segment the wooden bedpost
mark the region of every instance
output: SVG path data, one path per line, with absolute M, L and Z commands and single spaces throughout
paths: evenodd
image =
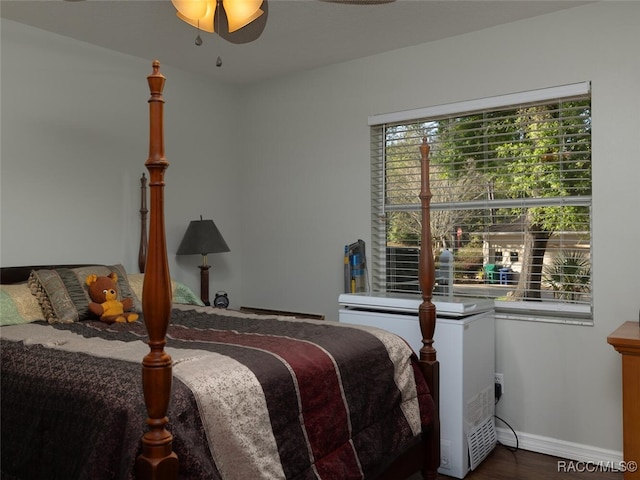
M 148 242 L 147 237 L 147 216 L 148 212 L 147 205 L 147 179 L 145 173 L 143 173 L 140 180 L 141 184 L 141 190 L 140 213 L 141 231 L 139 248 L 138 261 L 139 272 L 144 274 L 145 270 L 147 251 L 147 246 Z
M 142 306 L 145 324 L 148 332 L 150 352 L 142 360 L 142 378 L 144 398 L 148 414 L 147 424 L 149 430 L 142 436 L 142 452 L 136 463 L 136 479 L 154 480 L 177 479 L 178 471 L 178 457 L 172 450 L 172 436 L 165 428 L 168 422 L 167 413 L 170 399 L 172 379 L 172 358 L 163 350 L 166 343 L 166 334 L 172 309 L 170 275 L 168 267 L 164 219 L 164 174 L 169 164 L 164 157 L 163 128 L 163 108 L 164 100 L 162 96 L 165 78 L 159 71 L 160 64 L 157 60 L 153 62 L 153 73 L 147 77 L 151 95 L 149 100 L 150 122 L 149 157 L 145 164 L 150 174 L 150 218 L 149 241 L 143 288 Z
M 425 433 L 428 437 L 425 463 L 423 473 L 425 479 L 437 479 L 437 470 L 440 464 L 440 433 L 439 410 L 439 365 L 433 344 L 436 322 L 436 309 L 431 300 L 435 281 L 435 264 L 432 247 L 432 238 L 430 220 L 430 205 L 431 197 L 429 173 L 429 154 L 430 148 L 425 137 L 420 147 L 421 155 L 421 189 L 419 197 L 421 201 L 422 221 L 421 244 L 419 260 L 419 283 L 421 288 L 423 301 L 419 308 L 419 320 L 422 336 L 423 347 L 419 351 L 421 369 L 425 376 L 435 403 L 436 413 L 435 421 L 429 431 Z

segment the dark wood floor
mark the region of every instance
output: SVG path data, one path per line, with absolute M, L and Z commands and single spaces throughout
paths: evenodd
M 591 471 L 597 469 L 595 464 L 584 464 L 524 450 L 511 451 L 506 447 L 498 445 L 493 451 L 475 470 L 468 473 L 464 480 L 623 480 L 623 474 L 618 472 L 598 471 Z M 439 475 L 439 480 L 450 480 L 454 477 Z M 409 480 L 414 480 L 421 477 L 414 476 Z

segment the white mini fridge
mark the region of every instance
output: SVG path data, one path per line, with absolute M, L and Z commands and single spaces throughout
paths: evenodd
M 434 296 L 432 300 L 436 308 L 436 328 L 434 338 L 434 345 L 440 365 L 441 462 L 439 473 L 461 479 L 483 461 L 497 443 L 494 418 L 495 400 L 494 380 L 495 364 L 495 324 L 494 305 L 492 300 Z M 404 338 L 417 354 L 422 345 L 418 316 L 418 309 L 423 300 L 417 295 L 382 293 L 364 294 L 340 294 L 339 299 L 339 321 L 343 323 L 373 326 L 390 331 Z

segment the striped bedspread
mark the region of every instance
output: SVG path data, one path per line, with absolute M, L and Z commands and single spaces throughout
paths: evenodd
M 333 322 L 257 316 L 208 308 L 183 307 L 173 310 L 166 351 L 172 356 L 174 380 L 168 427 L 174 435 L 174 448 L 180 459 L 180 478 L 265 479 L 364 479 L 391 456 L 409 445 L 432 416 L 433 404 L 415 364 L 416 358 L 402 339 L 380 330 L 342 325 Z M 2 478 L 134 478 L 133 469 L 146 416 L 140 384 L 140 361 L 148 351 L 143 323 L 109 325 L 94 321 L 58 325 L 32 324 L 2 327 Z

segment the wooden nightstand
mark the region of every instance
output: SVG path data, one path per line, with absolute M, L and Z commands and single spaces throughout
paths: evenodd
M 623 453 L 624 461 L 640 463 L 640 339 L 640 324 L 636 322 L 626 322 L 608 336 L 607 340 L 622 356 L 623 419 Z M 640 472 L 637 468 L 634 472 L 628 471 L 624 473 L 624 480 L 640 480 Z

